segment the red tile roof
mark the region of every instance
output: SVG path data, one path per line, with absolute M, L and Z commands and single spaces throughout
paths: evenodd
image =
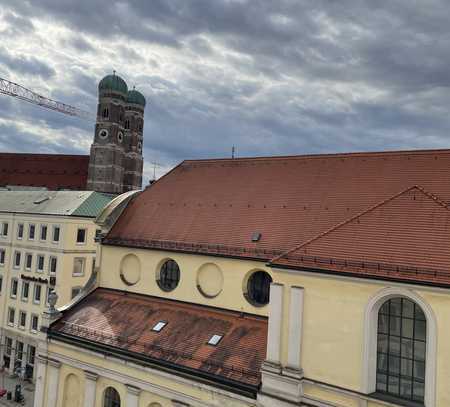
M 237 159 L 185 161 L 133 200 L 118 220 L 105 240 L 105 244 L 112 244 L 246 257 L 260 258 L 268 260 L 324 232 L 343 221 L 414 185 L 420 185 L 428 191 L 439 196 L 446 202 L 450 202 L 450 150 L 430 150 L 424 151 L 366 153 Z M 262 237 L 259 242 L 251 242 L 253 232 L 260 232 Z
M 81 155 L 36 154 L 6 153 L 0 153 L 0 187 L 9 185 L 18 186 L 22 186 L 45 187 L 50 190 L 67 189 L 82 190 L 86 189 L 89 159 L 89 156 Z
M 414 186 L 343 222 L 316 237 L 272 260 L 272 264 L 296 268 L 324 270 L 332 272 L 346 273 L 402 280 L 419 280 L 426 283 L 450 286 L 450 211 L 446 203 L 420 187 Z
M 159 298 L 99 288 L 71 309 L 50 328 L 50 336 L 87 340 L 98 345 L 106 345 L 111 353 L 116 349 L 130 352 L 141 359 L 149 358 L 154 361 L 190 369 L 194 372 L 211 376 L 211 380 L 218 379 L 225 379 L 237 384 L 256 387 L 260 382 L 260 368 L 266 354 L 267 318 L 261 317 Z M 206 345 L 213 334 L 224 335 L 217 346 Z M 158 321 L 166 321 L 167 325 L 158 333 L 151 330 Z M 83 342 L 77 342 L 79 347 Z

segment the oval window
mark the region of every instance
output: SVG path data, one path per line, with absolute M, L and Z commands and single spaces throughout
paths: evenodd
M 268 304 L 269 302 L 270 285 L 272 282 L 272 278 L 267 272 L 261 271 L 255 271 L 249 278 L 247 284 L 247 292 L 246 296 L 249 302 L 254 305 L 258 306 L 262 306 Z
M 164 262 L 160 269 L 159 273 L 159 277 L 157 280 L 158 286 L 164 291 L 171 291 L 176 288 L 179 282 L 180 278 L 180 270 L 178 264 L 173 260 L 171 259 Z
M 121 144 L 123 140 L 123 134 L 124 133 L 120 132 L 118 134 L 118 140 Z
M 142 148 L 142 143 L 140 142 L 138 142 L 138 151 L 141 152 Z

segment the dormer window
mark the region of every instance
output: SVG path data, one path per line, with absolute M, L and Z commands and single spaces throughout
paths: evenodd
M 222 339 L 223 337 L 224 336 L 215 334 L 209 339 L 208 344 L 208 345 L 215 346 L 217 346 Z

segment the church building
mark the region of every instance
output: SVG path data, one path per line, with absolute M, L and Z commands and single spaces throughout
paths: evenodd
M 94 138 L 89 155 L 39 154 L 13 153 L 0 153 L 0 189 L 26 189 L 69 190 L 85 190 L 115 194 L 141 189 L 142 185 L 143 161 L 143 139 L 144 111 L 146 103 L 145 97 L 135 89 L 129 90 L 125 81 L 119 76 L 115 74 L 105 76 L 100 82 L 98 87 L 99 97 Z
M 96 221 L 103 230 L 92 279 L 67 307 L 55 309 L 56 295 L 49 299 L 37 352 L 37 374 L 34 407 L 229 407 L 233 406 L 272 407 L 314 406 L 325 407 L 449 407 L 450 341 L 450 150 L 428 150 L 372 153 L 362 153 L 184 161 L 144 191 L 128 196 L 127 201 L 107 208 Z M 98 153 L 105 151 L 99 134 L 104 128 L 115 142 L 122 128 L 99 123 L 96 133 Z M 111 107 L 101 103 L 100 110 Z

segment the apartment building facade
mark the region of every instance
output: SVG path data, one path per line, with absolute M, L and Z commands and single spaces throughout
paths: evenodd
M 95 265 L 96 245 L 95 239 L 97 230 L 94 220 L 97 215 L 111 200 L 111 196 L 90 191 L 0 191 L 0 356 L 1 366 L 8 372 L 32 380 L 35 375 L 36 342 L 41 327 L 43 310 L 48 306 L 48 295 L 54 289 L 58 294 L 58 307 L 68 303 L 81 289 L 88 279 Z

